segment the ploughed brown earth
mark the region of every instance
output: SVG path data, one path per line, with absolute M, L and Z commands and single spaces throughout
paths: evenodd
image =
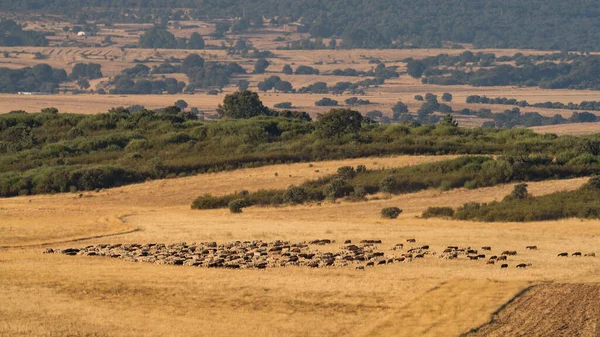
M 600 336 L 600 284 L 595 283 L 589 284 L 573 284 L 557 283 L 555 284 L 543 284 L 534 286 L 525 290 L 497 312 L 489 323 L 482 326 L 465 335 L 465 337 L 486 336 L 522 336 L 535 337 L 564 336 L 595 337 Z

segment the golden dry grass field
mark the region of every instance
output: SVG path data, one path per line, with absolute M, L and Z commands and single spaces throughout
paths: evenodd
M 600 260 L 593 258 L 557 258 L 556 253 L 564 251 L 598 251 L 599 221 L 566 220 L 520 224 L 462 222 L 416 217 L 430 205 L 457 206 L 469 201 L 488 201 L 500 199 L 512 189 L 511 185 L 471 190 L 462 189 L 445 192 L 433 190 L 358 203 L 348 202 L 273 208 L 252 207 L 235 216 L 224 210 L 193 211 L 189 207 L 191 200 L 203 193 L 223 194 L 243 189 L 282 188 L 334 172 L 339 166 L 363 164 L 370 168 L 410 165 L 447 158 L 398 156 L 386 158 L 367 158 L 337 161 L 282 165 L 155 181 L 97 192 L 21 197 L 0 200 L 0 335 L 15 336 L 228 336 L 240 334 L 254 336 L 456 336 L 487 323 L 502 306 L 526 288 L 537 284 L 591 283 L 600 281 Z M 504 269 L 472 261 L 449 261 L 431 257 L 411 263 L 381 266 L 361 272 L 351 267 L 311 269 L 304 267 L 290 267 L 261 270 L 221 270 L 127 262 L 110 258 L 40 254 L 44 247 L 77 247 L 100 243 L 134 243 L 194 241 L 275 240 L 304 241 L 319 238 L 335 239 L 338 243 L 322 249 L 336 249 L 343 240 L 381 239 L 386 248 L 411 237 L 439 252 L 448 245 L 493 246 L 493 255 L 505 250 L 517 250 L 520 254 L 508 261 L 512 268 Z M 530 192 L 536 195 L 578 188 L 586 179 L 530 183 Z M 382 220 L 378 212 L 384 206 L 399 206 L 405 211 L 397 220 Z M 532 263 L 532 267 L 523 270 L 514 268 L 515 263 Z M 525 251 L 525 245 L 538 245 L 538 251 Z

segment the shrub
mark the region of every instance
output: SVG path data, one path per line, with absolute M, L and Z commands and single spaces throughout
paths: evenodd
M 386 207 L 381 210 L 381 215 L 383 218 L 390 219 L 396 219 L 402 212 L 402 210 L 400 208 L 396 207 Z
M 366 188 L 364 186 L 360 185 L 356 185 L 354 188 L 354 195 L 358 198 L 364 198 L 367 194 Z
M 333 200 L 337 198 L 344 197 L 348 193 L 353 190 L 346 182 L 344 179 L 338 178 L 334 178 L 329 185 L 325 186 L 324 193 L 328 199 Z
M 335 100 L 325 97 L 320 100 L 316 101 L 315 104 L 317 106 L 337 106 L 339 102 L 336 100 Z
M 359 173 L 363 173 L 367 172 L 366 166 L 364 165 L 358 165 L 356 168 L 356 172 Z
M 283 197 L 283 201 L 286 203 L 295 204 L 301 204 L 308 200 L 308 196 L 306 192 L 303 188 L 294 186 L 290 186 L 286 191 Z
M 284 109 L 288 109 L 293 108 L 293 106 L 291 102 L 280 102 L 282 103 L 278 103 L 274 104 L 274 107 L 277 108 Z
M 337 175 L 341 178 L 345 180 L 349 180 L 355 177 L 356 173 L 356 172 L 352 166 L 341 166 L 343 167 L 339 167 L 337 171 Z
M 439 217 L 448 217 L 450 218 L 454 216 L 454 210 L 450 207 L 429 207 L 422 213 L 422 217 L 424 218 Z
M 395 177 L 393 176 L 387 176 L 380 182 L 379 187 L 380 191 L 386 193 L 392 193 L 395 187 L 397 182 Z
M 511 194 L 506 197 L 506 199 L 520 199 L 518 200 L 524 199 L 530 196 L 527 189 L 528 185 L 524 183 L 520 183 L 520 184 L 515 185 Z
M 226 198 L 224 197 L 215 197 L 209 194 L 206 194 L 197 198 L 193 201 L 191 208 L 194 209 L 215 209 L 227 207 L 230 202 L 234 200 L 233 197 Z
M 248 203 L 243 199 L 238 199 L 231 201 L 228 205 L 230 212 L 234 214 L 241 213 L 243 208 L 248 206 Z
M 586 185 L 594 189 L 600 190 L 600 176 L 593 176 L 595 177 L 591 177 Z

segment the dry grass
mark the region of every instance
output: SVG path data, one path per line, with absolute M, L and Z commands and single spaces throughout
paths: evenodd
M 53 242 L 52 246 L 82 246 L 103 242 L 160 242 L 263 239 L 307 240 L 316 238 L 351 239 L 380 238 L 386 248 L 412 237 L 438 251 L 447 245 L 492 246 L 494 255 L 507 248 L 520 251 L 508 270 L 469 261 L 445 261 L 432 257 L 410 264 L 397 264 L 361 272 L 348 268 L 311 270 L 304 268 L 229 271 L 130 263 L 111 259 L 40 254 L 41 247 L 0 249 L 0 334 L 15 336 L 74 336 L 189 335 L 229 336 L 240 331 L 249 336 L 454 336 L 487 322 L 491 314 L 524 287 L 541 281 L 597 281 L 599 261 L 595 259 L 557 259 L 557 251 L 592 251 L 597 248 L 598 221 L 568 220 L 522 224 L 511 223 L 493 224 L 415 218 L 429 205 L 457 206 L 468 201 L 489 201 L 501 198 L 513 188 L 509 185 L 475 190 L 429 191 L 360 203 L 344 203 L 275 208 L 251 207 L 235 217 L 225 210 L 193 211 L 189 209 L 190 200 L 202 193 L 225 193 L 241 189 L 280 188 L 335 171 L 338 166 L 363 164 L 372 167 L 409 165 L 441 158 L 400 156 L 389 158 L 373 158 L 306 164 L 282 165 L 153 182 L 85 194 L 83 198 L 70 194 L 0 199 L 0 245 L 38 244 L 101 234 L 105 230 L 139 229 L 132 233 L 61 244 Z M 530 191 L 536 195 L 578 188 L 586 179 L 530 183 Z M 400 206 L 406 211 L 396 220 L 381 220 L 379 209 L 392 205 Z M 522 262 L 533 263 L 532 269 L 518 270 L 513 265 Z M 540 246 L 539 251 L 524 251 L 524 246 L 533 244 Z M 111 225 L 98 223 L 99 219 L 120 220 Z
M 533 127 L 529 128 L 538 133 L 553 133 L 559 135 L 572 135 L 576 136 L 587 135 L 593 134 L 600 133 L 600 123 L 576 123 L 572 124 L 558 125 L 547 126 Z

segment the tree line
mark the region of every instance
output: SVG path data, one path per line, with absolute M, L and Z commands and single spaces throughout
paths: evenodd
M 278 25 L 299 21 L 306 26 L 313 39 L 337 37 L 343 41 L 339 45 L 344 48 L 430 48 L 443 46 L 443 40 L 456 44 L 471 44 L 478 48 L 523 48 L 547 50 L 569 50 L 592 51 L 600 50 L 600 13 L 594 0 L 577 0 L 566 2 L 558 0 L 532 0 L 525 2 L 518 0 L 497 1 L 483 0 L 475 2 L 468 0 L 450 0 L 441 2 L 436 0 L 423 0 L 417 4 L 409 0 L 380 0 L 376 5 L 370 0 L 335 0 L 324 2 L 317 0 L 255 0 L 251 6 L 241 0 L 224 1 L 212 0 L 172 0 L 168 1 L 150 0 L 141 1 L 125 0 L 86 0 L 82 1 L 64 0 L 26 0 L 20 1 L 0 0 L 0 8 L 4 10 L 39 10 L 76 16 L 85 16 L 91 19 L 117 19 L 140 22 L 165 22 L 189 18 L 200 19 L 237 18 L 230 29 L 240 32 L 249 27 L 262 25 L 263 16 Z M 88 11 L 89 6 L 98 10 Z

